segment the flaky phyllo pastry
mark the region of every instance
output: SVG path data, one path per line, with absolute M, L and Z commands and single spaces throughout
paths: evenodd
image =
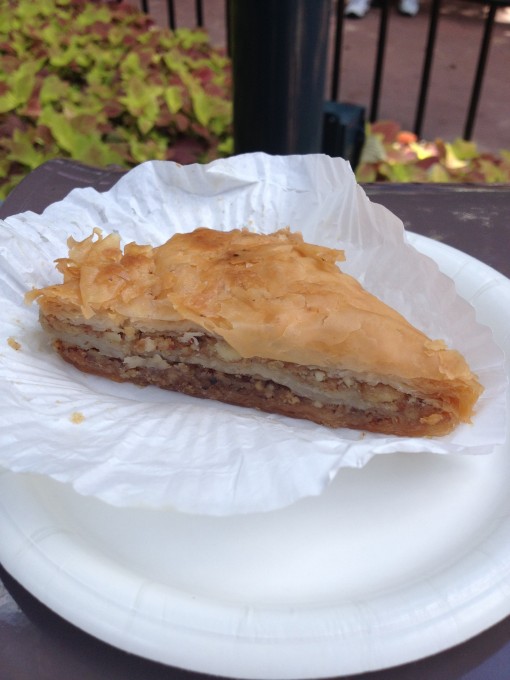
M 69 257 L 56 261 L 64 282 L 28 293 L 27 298 L 39 302 L 41 323 L 52 338 L 57 353 L 79 369 L 115 380 L 157 386 L 190 395 L 308 420 L 331 427 L 345 427 L 398 435 L 443 435 L 462 422 L 469 422 L 482 388 L 461 355 L 438 340 L 431 340 L 407 322 L 402 316 L 362 288 L 356 280 L 340 271 L 336 263 L 344 259 L 343 252 L 305 243 L 300 234 L 282 230 L 264 236 L 245 230 L 223 232 L 202 228 L 191 233 L 177 234 L 160 247 L 130 243 L 122 250 L 116 233 L 103 238 L 99 229 L 81 243 L 69 238 Z

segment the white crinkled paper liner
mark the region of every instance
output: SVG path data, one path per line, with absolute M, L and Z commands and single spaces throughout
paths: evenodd
M 474 309 L 457 295 L 453 281 L 439 272 L 438 266 L 407 243 L 401 221 L 383 207 L 369 202 L 346 162 L 320 155 L 276 157 L 255 153 L 202 165 L 182 166 L 169 162 L 148 162 L 127 173 L 110 191 L 101 194 L 92 189 L 74 189 L 65 200 L 49 206 L 41 216 L 28 212 L 0 221 L 0 300 L 2 307 L 0 363 L 0 465 L 12 470 L 44 474 L 71 484 L 77 491 L 119 506 L 172 507 L 185 512 L 221 515 L 274 510 L 322 491 L 342 467 L 362 467 L 376 454 L 396 452 L 488 453 L 505 440 L 507 378 L 503 352 L 495 344 L 490 330 L 476 322 Z M 124 242 L 163 244 L 175 231 L 189 231 L 199 226 L 226 230 L 242 226 L 266 233 L 285 226 L 301 231 L 307 241 L 345 249 L 347 260 L 341 266 L 425 332 L 461 350 L 485 387 L 473 424 L 460 426 L 450 435 L 436 439 L 388 437 L 326 427 L 163 391 L 114 382 L 81 373 L 63 362 L 52 350 L 38 323 L 38 305 L 24 306 L 22 297 L 27 290 L 61 280 L 52 261 L 67 254 L 66 240 L 70 234 L 79 240 L 89 235 L 93 226 L 120 233 Z M 10 336 L 22 345 L 18 351 L 7 344 Z

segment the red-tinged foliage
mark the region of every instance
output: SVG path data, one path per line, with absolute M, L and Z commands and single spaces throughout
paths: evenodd
M 26 174 L 43 162 L 56 156 L 72 158 L 93 165 L 115 164 L 127 168 L 149 159 L 171 159 L 181 163 L 205 162 L 229 153 L 232 145 L 231 66 L 223 51 L 212 47 L 204 31 L 181 29 L 174 32 L 156 27 L 150 18 L 127 3 L 93 0 L 0 0 L 0 191 L 0 199 Z
M 510 183 L 510 152 L 502 150 L 497 154 L 479 152 L 475 143 L 459 139 L 449 142 L 439 139 L 432 142 L 418 140 L 415 134 L 401 129 L 400 125 L 393 121 L 382 121 L 367 126 L 366 141 L 356 173 L 359 182 L 444 182 L 467 183 Z
M 416 134 L 408 131 L 400 131 L 396 136 L 396 140 L 399 144 L 408 145 L 414 143 L 418 141 Z

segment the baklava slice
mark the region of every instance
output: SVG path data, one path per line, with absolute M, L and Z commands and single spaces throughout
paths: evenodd
M 48 332 L 59 355 L 79 369 L 118 381 L 157 386 L 185 394 L 308 420 L 330 427 L 344 427 L 389 434 L 410 436 L 445 435 L 462 422 L 469 422 L 482 388 L 462 356 L 439 340 L 430 339 L 340 269 L 337 263 L 344 259 L 343 252 L 303 242 L 302 236 L 287 229 L 261 235 L 247 230 L 219 231 L 201 228 L 189 233 L 177 234 L 158 247 L 130 243 L 122 250 L 118 234 L 103 236 L 98 229 L 81 243 L 69 238 L 69 257 L 56 261 L 64 282 L 28 293 L 29 300 L 38 299 L 42 326 Z

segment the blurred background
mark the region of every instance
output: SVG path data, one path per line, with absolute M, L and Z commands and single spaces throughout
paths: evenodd
M 422 133 L 424 139 L 432 140 L 438 137 L 451 141 L 462 134 L 488 9 L 488 4 L 469 0 L 442 0 L 428 98 Z M 431 1 L 424 0 L 417 15 L 411 18 L 398 13 L 396 3 L 390 7 L 378 119 L 398 121 L 404 129 L 411 130 L 415 122 L 416 108 L 430 19 Z M 481 150 L 496 152 L 510 147 L 510 8 L 501 4 L 496 13 L 473 137 Z M 380 6 L 375 3 L 363 19 L 346 19 L 343 28 L 342 60 L 338 91 L 339 100 L 358 104 L 370 109 L 380 18 Z M 203 23 L 214 45 L 227 47 L 226 0 L 202 0 Z M 197 18 L 195 1 L 191 0 L 174 0 L 174 19 L 177 26 L 195 27 Z M 145 5 L 159 26 L 168 26 L 168 0 L 149 0 Z M 331 77 L 335 31 L 336 1 L 331 12 L 330 52 L 328 85 Z M 133 6 L 142 7 L 140 0 L 128 0 Z

